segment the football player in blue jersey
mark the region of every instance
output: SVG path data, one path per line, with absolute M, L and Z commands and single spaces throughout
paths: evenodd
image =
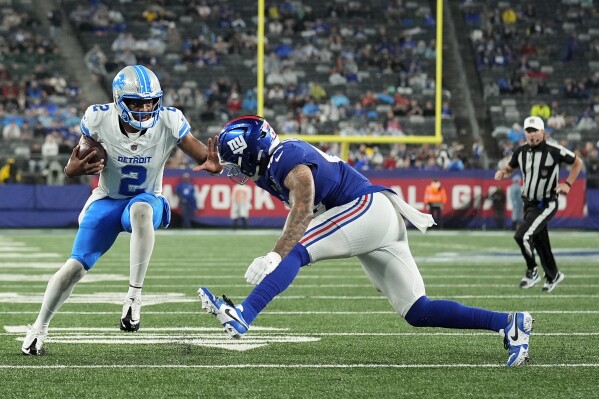
M 82 135 L 101 143 L 107 152 L 106 160 L 92 161 L 96 150 L 82 159 L 78 159 L 79 145 L 74 148 L 64 173 L 70 177 L 99 173 L 99 183 L 84 206 L 79 218 L 79 226 L 70 257 L 48 282 L 38 317 L 27 333 L 22 346 L 22 353 L 28 355 L 42 354 L 50 320 L 71 293 L 77 283 L 113 244 L 121 231 L 131 232 L 130 249 L 130 280 L 121 315 L 120 328 L 125 331 L 138 331 L 140 324 L 141 298 L 142 287 L 154 245 L 156 229 L 169 226 L 170 218 L 170 206 L 162 194 L 162 177 L 165 163 L 172 150 L 177 146 L 199 164 L 198 170 L 205 170 L 211 173 L 220 173 L 222 169 L 215 148 L 210 150 L 190 133 L 191 127 L 180 110 L 162 105 L 163 93 L 157 76 L 149 69 L 139 64 L 126 67 L 117 73 L 112 83 L 113 103 L 92 105 L 87 109 L 80 123 Z M 209 138 L 208 146 L 217 145 Z
M 256 286 L 240 305 L 234 305 L 225 295 L 220 299 L 203 286 L 198 291 L 203 308 L 216 317 L 231 337 L 240 338 L 267 304 L 290 285 L 302 267 L 321 260 L 356 256 L 374 287 L 386 296 L 394 309 L 412 326 L 491 330 L 503 334 L 505 347 L 509 350 L 508 367 L 526 363 L 533 320 L 527 311 L 511 314 L 470 307 L 449 300 L 431 300 L 426 296 L 424 282 L 408 246 L 405 218 L 423 232 L 435 223 L 431 216 L 420 212 L 403 201 L 390 188 L 375 185 L 339 158 L 325 154 L 308 143 L 294 139 L 280 141 L 276 133 L 266 120 L 257 116 L 244 116 L 228 122 L 216 139 L 219 158 L 230 178 L 241 184 L 251 179 L 260 187 L 289 206 L 290 210 L 282 233 L 269 253 L 254 260 L 248 268 L 245 277 L 248 283 Z

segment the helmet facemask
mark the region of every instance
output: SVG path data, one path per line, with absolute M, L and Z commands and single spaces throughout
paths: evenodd
M 135 95 L 123 95 L 116 102 L 119 111 L 119 115 L 124 122 L 139 130 L 148 129 L 152 127 L 157 123 L 162 105 L 162 97 L 154 98 L 150 98 L 153 103 L 152 109 L 149 111 L 132 111 L 128 105 L 129 100 L 144 100 L 146 99 Z
M 238 164 L 227 162 L 221 162 L 227 173 L 227 177 L 237 184 L 244 185 L 247 181 L 251 180 L 255 181 L 259 179 L 263 173 L 268 161 L 268 157 L 264 157 L 264 151 L 260 149 L 256 161 L 247 162 L 243 162 L 244 156 L 238 156 Z M 255 165 L 254 170 L 249 170 L 243 167 L 248 164 Z
M 139 65 L 132 65 L 124 68 L 115 76 L 112 86 L 114 104 L 122 121 L 136 129 L 141 130 L 151 128 L 157 123 L 162 106 L 162 99 L 163 93 L 158 79 L 154 73 L 146 67 Z M 142 101 L 151 99 L 153 103 L 151 111 L 133 111 L 128 104 L 131 101 Z
M 262 118 L 255 116 L 245 116 L 233 120 L 224 127 L 219 137 L 218 146 L 221 163 L 227 171 L 227 176 L 237 184 L 244 184 L 251 179 L 257 181 L 264 173 L 268 164 L 270 154 L 279 142 L 277 135 L 267 122 Z

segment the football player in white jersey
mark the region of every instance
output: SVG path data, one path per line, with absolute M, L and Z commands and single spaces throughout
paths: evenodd
M 70 257 L 48 282 L 38 317 L 27 333 L 22 346 L 22 353 L 28 355 L 41 355 L 50 320 L 70 294 L 78 281 L 93 267 L 96 262 L 113 244 L 121 231 L 131 232 L 130 249 L 130 280 L 122 311 L 120 329 L 126 331 L 137 331 L 140 325 L 141 293 L 144 280 L 154 245 L 154 231 L 161 227 L 167 227 L 170 221 L 170 207 L 165 198 L 161 196 L 163 170 L 170 153 L 177 146 L 200 165 L 194 170 L 205 170 L 211 173 L 220 173 L 222 169 L 215 148 L 211 151 L 191 134 L 190 125 L 180 110 L 162 105 L 163 93 L 158 79 L 152 71 L 142 65 L 132 65 L 124 68 L 117 74 L 112 83 L 113 103 L 89 106 L 80 123 L 82 134 L 102 144 L 108 153 L 106 161 L 91 162 L 94 152 L 80 160 L 77 155 L 80 146 L 74 148 L 64 173 L 70 177 L 100 173 L 99 185 L 92 193 L 79 216 L 79 226 Z M 214 145 L 209 138 L 208 146 Z
M 276 133 L 262 117 L 246 116 L 230 121 L 215 140 L 221 161 L 233 180 L 242 184 L 252 179 L 256 185 L 287 204 L 290 210 L 282 233 L 269 253 L 254 260 L 245 273 L 246 282 L 257 286 L 237 307 L 225 295 L 221 300 L 203 286 L 198 292 L 204 308 L 219 320 L 231 337 L 239 338 L 249 330 L 251 324 L 267 304 L 290 285 L 302 267 L 322 260 L 355 256 L 360 260 L 363 269 L 377 290 L 387 297 L 393 308 L 411 325 L 417 327 L 435 327 L 490 330 L 503 334 L 505 348 L 509 349 L 508 366 L 516 366 L 527 362 L 529 340 L 533 319 L 528 312 L 507 313 L 469 307 L 454 301 L 430 299 L 426 296 L 424 282 L 410 251 L 404 217 L 423 232 L 434 223 L 432 216 L 420 212 L 403 201 L 388 187 L 375 185 L 341 159 L 323 153 L 306 142 L 294 139 L 279 141 Z

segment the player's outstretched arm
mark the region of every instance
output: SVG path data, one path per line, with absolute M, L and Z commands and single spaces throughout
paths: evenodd
M 309 224 L 313 218 L 313 211 L 315 192 L 313 177 L 310 168 L 305 165 L 297 165 L 287 176 L 283 182 L 290 192 L 289 197 L 291 208 L 282 233 L 271 252 L 263 256 L 256 258 L 249 266 L 245 274 L 245 279 L 249 284 L 256 285 L 260 283 L 265 276 L 273 272 L 279 264 L 289 253 L 295 246 L 303 236 Z
M 97 151 L 94 149 L 86 156 L 82 159 L 77 158 L 80 146 L 78 145 L 73 148 L 69 161 L 64 169 L 65 174 L 70 178 L 85 175 L 99 174 L 103 170 L 105 165 L 103 160 L 96 162 L 91 162 L 92 158 L 96 155 Z
M 217 140 L 218 136 L 215 136 L 214 140 L 209 137 L 207 146 L 194 137 L 190 133 L 183 138 L 179 144 L 179 147 L 199 165 L 192 170 L 197 171 L 205 170 L 210 173 L 215 174 L 219 174 L 223 169 L 222 165 L 220 164 L 217 149 Z
M 302 164 L 294 167 L 284 180 L 284 184 L 289 190 L 289 200 L 291 209 L 286 220 L 283 232 L 277 241 L 272 252 L 277 252 L 283 258 L 291 251 L 303 236 L 309 224 L 313 218 L 313 213 L 315 193 L 315 187 L 311 169 L 307 166 Z

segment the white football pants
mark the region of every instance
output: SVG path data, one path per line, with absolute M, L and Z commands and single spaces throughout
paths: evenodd
M 425 294 L 424 282 L 409 248 L 406 227 L 403 217 L 396 211 L 386 193 L 379 192 L 372 194 L 368 194 L 350 203 L 333 208 L 314 218 L 300 242 L 307 248 L 312 263 L 322 260 L 357 256 L 366 274 L 376 289 L 383 293 L 397 312 L 404 318 L 413 303 Z

